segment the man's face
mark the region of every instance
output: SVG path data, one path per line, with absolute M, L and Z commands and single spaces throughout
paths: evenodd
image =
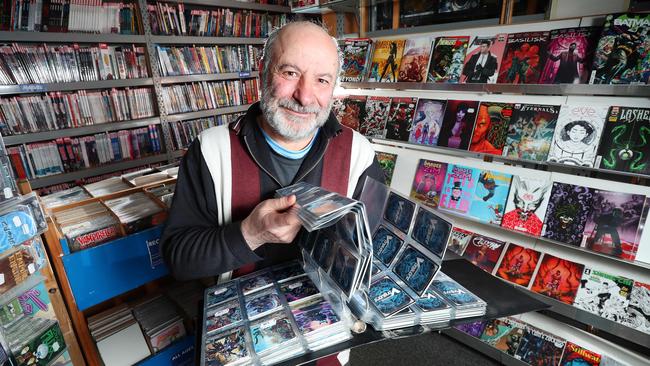
M 481 44 L 480 47 L 480 53 L 485 55 L 486 54 L 489 52 L 489 46 L 486 44 Z
M 576 47 L 576 44 L 575 43 L 571 43 L 569 49 L 570 53 L 571 52 L 575 51 Z
M 300 25 L 294 25 L 282 31 L 274 45 L 273 58 L 266 75 L 262 76 L 263 86 L 261 105 L 265 119 L 272 129 L 286 139 L 293 141 L 304 139 L 312 136 L 318 127 L 322 126 L 328 118 L 332 102 L 332 95 L 338 70 L 338 54 L 330 37 L 315 27 Z

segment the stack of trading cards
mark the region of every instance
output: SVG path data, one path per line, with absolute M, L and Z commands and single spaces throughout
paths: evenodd
M 84 185 L 84 189 L 90 193 L 94 197 L 98 197 L 103 196 L 131 188 L 128 184 L 123 181 L 121 177 L 113 177 L 95 183 Z
M 121 223 L 125 225 L 125 231 L 128 233 L 133 233 L 158 224 L 162 223 L 165 215 L 157 215 L 163 211 L 162 207 L 155 202 L 144 193 L 138 192 L 129 195 L 105 201 L 106 206 L 118 217 Z
M 92 202 L 54 213 L 54 219 L 57 224 L 62 235 L 66 238 L 68 246 L 71 252 L 93 247 L 114 239 L 121 236 L 120 223 L 103 204 L 99 202 Z
M 41 201 L 45 209 L 52 209 L 61 206 L 67 205 L 76 202 L 82 201 L 91 197 L 82 187 L 76 186 L 71 188 L 53 193 L 46 196 L 41 197 Z
M 128 182 L 133 186 L 140 186 L 164 180 L 171 178 L 164 172 L 161 172 L 152 168 L 147 168 L 135 172 L 129 173 L 122 175 L 122 179 Z
M 273 364 L 296 356 L 311 350 L 316 350 L 351 338 L 349 327 L 351 323 L 350 315 L 336 299 L 329 301 L 304 272 L 300 263 L 294 261 L 250 274 L 246 276 L 206 289 L 205 296 L 203 342 L 205 346 L 202 351 L 201 365 Z
M 485 314 L 487 305 L 486 302 L 475 295 L 442 272 L 439 272 L 431 286 L 431 290 L 440 296 L 453 306 L 454 310 L 454 319 L 457 319 L 469 317 L 481 316 Z
M 163 185 L 145 189 L 150 193 L 160 200 L 166 207 L 170 208 L 175 190 L 175 184 L 171 184 L 167 185 Z
M 301 182 L 294 185 L 282 188 L 276 191 L 276 195 L 280 197 L 292 195 L 296 195 L 296 205 L 298 209 L 298 215 L 302 221 L 305 228 L 310 232 L 329 225 L 339 219 L 348 212 L 356 205 L 359 205 L 359 202 L 344 196 L 304 182 Z
M 184 337 L 186 333 L 182 318 L 177 311 L 175 304 L 168 298 L 160 295 L 139 304 L 133 308 L 133 314 L 144 332 L 148 343 L 153 353 L 157 353 L 177 339 Z

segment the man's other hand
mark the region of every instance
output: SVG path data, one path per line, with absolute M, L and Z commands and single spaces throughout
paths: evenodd
M 254 250 L 263 244 L 268 243 L 291 243 L 297 234 L 301 227 L 301 222 L 293 209 L 296 199 L 295 194 L 290 196 L 265 200 L 258 204 L 247 218 L 242 221 L 241 226 L 241 230 L 244 238 L 251 249 Z

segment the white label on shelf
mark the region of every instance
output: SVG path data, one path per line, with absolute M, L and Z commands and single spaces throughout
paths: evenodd
M 11 188 L 9 187 L 5 187 L 3 191 L 3 192 L 5 199 L 12 198 L 13 196 L 13 192 Z
M 42 84 L 22 84 L 24 85 L 19 85 L 19 88 L 21 92 L 40 92 L 45 90 L 45 86 Z

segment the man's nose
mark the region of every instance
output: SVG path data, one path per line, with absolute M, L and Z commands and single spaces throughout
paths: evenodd
M 296 86 L 293 96 L 295 100 L 299 102 L 303 106 L 307 106 L 315 104 L 316 98 L 314 91 L 315 86 L 313 82 L 309 81 L 306 77 L 302 76 Z

